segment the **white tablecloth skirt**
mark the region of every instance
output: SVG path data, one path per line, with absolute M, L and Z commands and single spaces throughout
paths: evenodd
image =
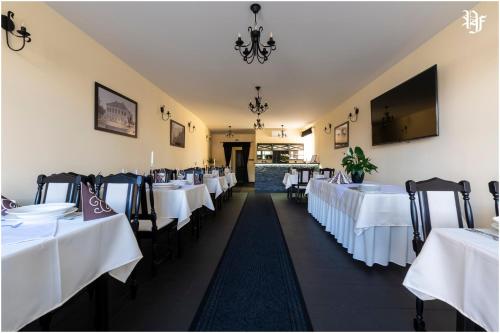
M 234 187 L 237 183 L 237 181 L 235 173 L 232 172 L 225 175 L 228 185 L 230 188 Z
M 309 193 L 308 206 L 309 213 L 324 227 L 326 231 L 334 235 L 338 242 L 346 248 L 348 253 L 352 254 L 354 259 L 365 262 L 369 266 L 373 266 L 373 264 L 387 265 L 392 262 L 402 266 L 412 262 L 415 256 L 412 246 L 413 231 L 412 227 L 404 226 L 375 226 L 367 228 L 360 233 L 354 229 L 355 224 L 353 218 L 335 208 L 330 204 L 318 198 L 315 194 Z

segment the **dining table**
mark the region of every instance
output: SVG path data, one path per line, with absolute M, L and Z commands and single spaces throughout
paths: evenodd
M 191 185 L 187 184 L 182 185 L 177 189 L 165 188 L 159 185 L 153 184 L 153 191 L 158 224 L 162 224 L 166 225 L 177 219 L 178 223 L 176 228 L 179 230 L 188 224 L 192 215 L 195 211 L 203 206 L 211 210 L 215 210 L 209 191 L 206 184 Z M 219 178 L 215 178 L 218 182 Z
M 286 188 L 287 190 L 294 185 L 298 185 L 298 174 L 296 173 L 288 173 L 288 172 L 284 174 L 284 176 L 283 181 L 282 181 L 285 186 L 285 190 Z M 327 175 L 321 174 L 316 171 L 315 171 L 311 179 L 327 179 L 328 177 Z M 308 190 L 306 193 L 307 194 Z
M 236 174 L 234 172 L 230 172 L 225 174 L 225 177 L 228 184 L 229 188 L 234 188 L 232 187 L 236 186 L 237 182 Z
M 403 187 L 394 185 L 378 184 L 378 190 L 369 192 L 361 189 L 359 184 L 339 184 L 331 183 L 323 179 L 312 179 L 309 184 L 308 203 L 308 212 L 324 227 L 326 232 L 332 234 L 354 259 L 362 261 L 369 266 L 376 264 L 387 266 L 390 261 L 403 267 L 412 262 L 415 256 L 412 246 L 412 237 L 413 232 L 408 195 Z
M 34 220 L 24 219 L 22 224 L 10 224 L 2 219 L 2 273 L 1 277 L 2 303 L 2 331 L 17 331 L 29 323 L 47 314 L 60 306 L 81 290 L 94 281 L 103 278 L 106 273 L 124 284 L 135 266 L 143 257 L 127 217 L 123 213 L 89 221 L 84 221 L 80 213 L 69 217 L 45 217 Z M 103 307 L 101 311 L 108 311 Z
M 499 254 L 498 231 L 490 229 L 446 228 L 433 228 L 425 241 L 421 251 L 406 274 L 403 285 L 417 297 L 424 301 L 438 299 L 447 303 L 457 309 L 460 313 L 488 331 L 499 331 Z

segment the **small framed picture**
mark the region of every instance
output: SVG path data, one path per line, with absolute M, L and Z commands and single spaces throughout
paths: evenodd
M 137 138 L 137 117 L 138 107 L 137 102 L 119 93 L 96 82 L 95 83 L 95 103 L 94 126 L 95 130 L 98 130 L 121 135 Z
M 349 122 L 346 122 L 339 125 L 334 128 L 334 149 L 344 148 L 349 146 Z
M 185 126 L 173 120 L 170 120 L 170 145 L 182 148 L 185 148 Z

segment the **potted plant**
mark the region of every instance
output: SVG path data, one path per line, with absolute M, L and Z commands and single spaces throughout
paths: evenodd
M 370 174 L 374 171 L 377 171 L 378 167 L 371 163 L 370 158 L 366 157 L 363 151 L 360 147 L 356 146 L 353 150 L 350 146 L 345 155 L 341 164 L 344 168 L 349 175 L 350 173 L 353 183 L 362 183 L 364 178 L 365 172 Z

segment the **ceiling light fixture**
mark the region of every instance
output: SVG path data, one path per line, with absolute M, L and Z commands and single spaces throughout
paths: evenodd
M 259 86 L 254 87 L 257 91 L 257 96 L 253 98 L 255 99 L 255 105 L 251 102 L 250 102 L 248 107 L 251 112 L 260 116 L 260 115 L 268 110 L 269 106 L 267 102 L 262 103 L 262 98 L 260 95 L 260 91 L 261 87 Z
M 238 37 L 235 43 L 235 50 L 239 51 L 239 52 L 243 58 L 243 60 L 249 64 L 253 62 L 254 59 L 257 59 L 259 63 L 263 64 L 266 60 L 267 61 L 272 51 L 276 50 L 276 44 L 274 40 L 271 31 L 269 39 L 265 45 L 260 42 L 261 34 L 263 30 L 262 26 L 258 27 L 256 17 L 261 8 L 259 4 L 255 3 L 250 6 L 250 8 L 254 15 L 254 27 L 250 26 L 248 27 L 248 31 L 250 34 L 250 42 L 246 44 L 244 42 L 241 38 L 241 34 L 238 33 Z
M 234 133 L 232 131 L 231 126 L 228 126 L 229 130 L 228 131 L 225 135 L 226 137 L 230 138 L 234 137 Z
M 264 124 L 259 117 L 260 116 L 258 116 L 255 123 L 254 124 L 254 129 L 256 130 L 260 130 L 264 129 Z
M 284 129 L 284 125 L 281 125 L 281 133 L 278 133 L 278 137 L 283 138 L 287 137 L 287 135 Z

